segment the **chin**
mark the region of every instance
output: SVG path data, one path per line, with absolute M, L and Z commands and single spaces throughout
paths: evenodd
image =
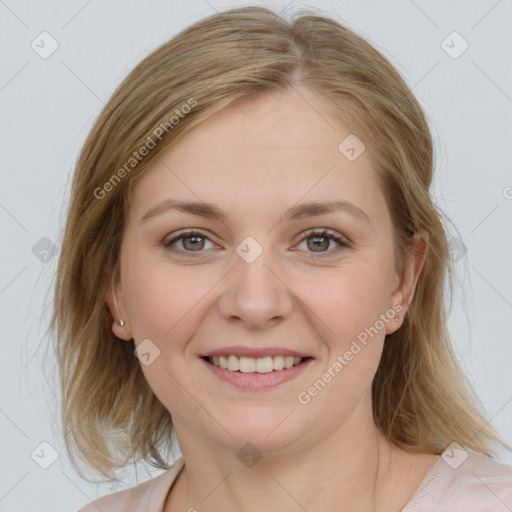
M 217 442 L 229 447 L 237 452 L 249 442 L 262 452 L 269 452 L 282 450 L 303 439 L 309 433 L 310 425 L 304 418 L 303 422 L 299 421 L 298 414 L 290 409 L 286 409 L 263 411 L 261 407 L 255 408 L 249 408 L 242 414 L 230 415 L 222 424 L 231 435 L 221 428 L 217 430 L 218 437 Z

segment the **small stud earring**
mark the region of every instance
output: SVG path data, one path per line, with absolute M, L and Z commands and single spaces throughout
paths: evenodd
M 394 320 L 397 322 L 399 321 L 399 318 L 397 317 L 396 316 Z
M 118 322 L 121 327 L 123 327 L 125 322 L 120 318 Z M 119 310 L 117 305 L 117 301 L 115 301 L 116 310 L 119 316 Z

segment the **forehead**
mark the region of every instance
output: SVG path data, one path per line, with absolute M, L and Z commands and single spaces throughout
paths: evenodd
M 381 209 L 386 207 L 368 156 L 364 151 L 352 162 L 339 149 L 340 143 L 351 135 L 350 129 L 333 115 L 334 104 L 315 93 L 303 89 L 238 100 L 218 112 L 196 127 L 176 145 L 161 155 L 151 168 L 139 181 L 132 196 L 132 212 L 139 218 L 152 206 L 168 197 L 214 203 L 252 214 L 267 207 L 275 213 L 300 201 L 349 200 L 370 214 L 379 215 Z

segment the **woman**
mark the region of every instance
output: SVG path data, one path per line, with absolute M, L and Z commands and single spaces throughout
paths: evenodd
M 433 170 L 431 136 L 421 107 L 392 65 L 363 39 L 331 19 L 309 12 L 298 14 L 289 22 L 263 7 L 233 9 L 198 22 L 149 55 L 125 79 L 106 106 L 85 143 L 74 175 L 72 196 L 59 263 L 54 315 L 63 397 L 63 420 L 68 450 L 111 481 L 116 469 L 140 458 L 166 471 L 158 477 L 85 506 L 81 511 L 267 510 L 484 511 L 512 507 L 512 468 L 490 460 L 492 443 L 503 443 L 478 408 L 478 399 L 455 359 L 447 331 L 443 284 L 451 275 L 446 236 L 440 214 L 429 193 Z M 167 465 L 174 432 L 182 455 L 172 466 Z

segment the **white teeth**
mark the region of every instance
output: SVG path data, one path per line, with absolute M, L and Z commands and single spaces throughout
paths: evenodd
M 268 373 L 273 371 L 273 358 L 270 356 L 266 357 L 255 359 L 256 363 L 256 372 L 261 373 Z
M 256 359 L 253 358 L 243 357 L 238 358 L 237 356 L 229 356 L 234 358 L 239 359 L 239 364 L 240 372 L 247 373 L 256 371 Z
M 241 357 L 233 355 L 227 356 L 217 356 L 209 357 L 209 361 L 218 367 L 232 371 L 239 371 L 243 373 L 269 373 L 273 371 L 291 368 L 302 362 L 303 358 L 295 356 L 267 356 L 259 358 Z
M 284 357 L 282 356 L 277 356 L 273 357 L 273 364 L 274 370 L 280 370 L 284 369 Z
M 233 355 L 230 355 L 227 360 L 227 368 L 231 371 L 238 371 L 240 366 L 239 362 L 239 358 Z

